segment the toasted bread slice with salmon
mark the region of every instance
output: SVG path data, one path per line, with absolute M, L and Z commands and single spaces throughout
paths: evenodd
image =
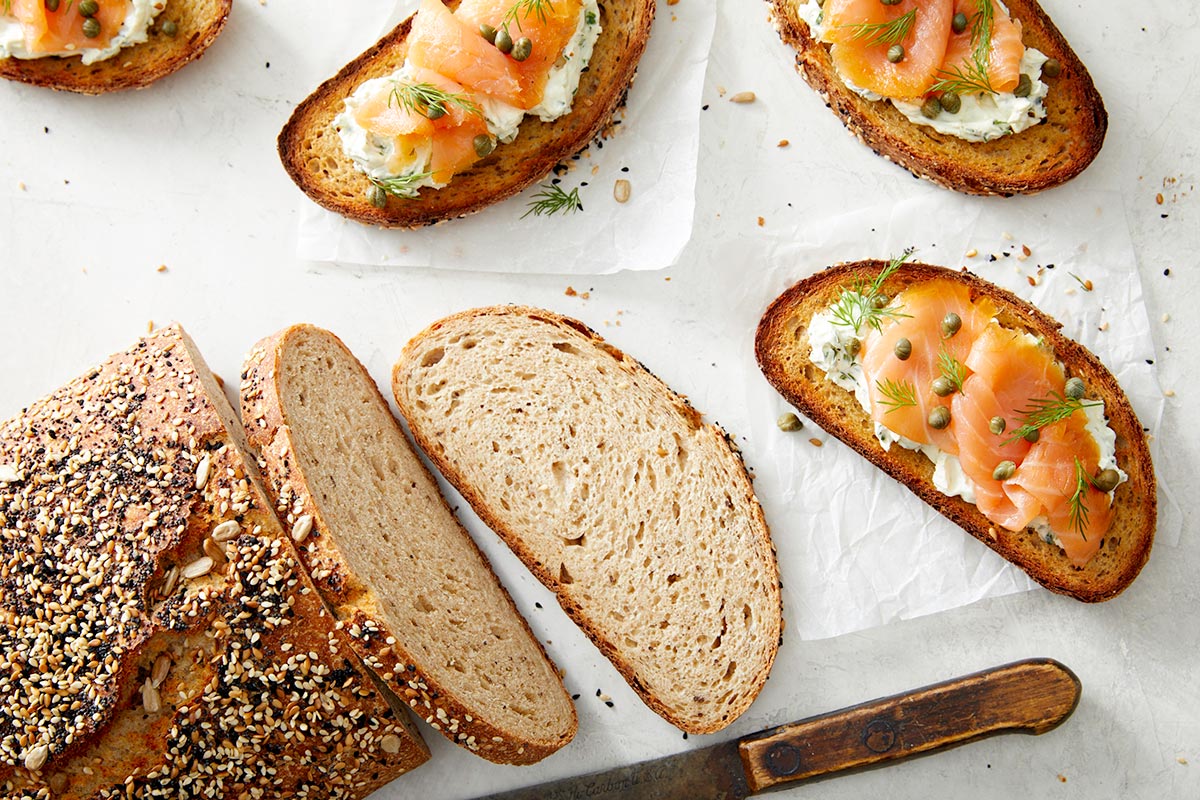
M 1047 119 L 1027 130 L 986 142 L 973 142 L 937 132 L 928 126 L 914 124 L 888 101 L 867 99 L 847 86 L 835 69 L 829 45 L 817 40 L 797 10 L 803 0 L 768 0 L 772 19 L 783 42 L 796 50 L 796 69 L 841 120 L 848 130 L 874 151 L 917 175 L 959 192 L 980 195 L 1032 194 L 1061 184 L 1081 173 L 1099 154 L 1107 129 L 1107 114 L 1101 97 L 1084 65 L 1058 29 L 1035 0 L 1012 0 L 1006 4 L 1012 18 L 1021 22 L 1023 43 L 1060 62 L 1062 74 L 1046 80 L 1050 88 L 1045 100 Z
M 549 124 L 527 115 L 514 142 L 502 144 L 468 170 L 455 175 L 449 185 L 438 190 L 424 189 L 413 199 L 388 195 L 383 208 L 372 205 L 368 196 L 373 184 L 345 153 L 333 123 L 345 101 L 363 81 L 392 74 L 404 64 L 412 18 L 407 19 L 318 88 L 298 106 L 278 137 L 279 156 L 290 177 L 310 198 L 325 208 L 359 222 L 386 227 L 414 228 L 465 216 L 508 198 L 547 176 L 556 165 L 583 149 L 609 125 L 615 111 L 622 104 L 648 40 L 655 7 L 653 0 L 611 0 L 600 5 L 601 32 L 575 95 L 571 112 Z
M 1058 332 L 1062 325 L 1015 295 L 968 273 L 917 263 L 906 264 L 884 281 L 881 292 L 893 298 L 905 288 L 933 280 L 952 281 L 966 288 L 972 301 L 986 297 L 998 310 L 994 318 L 1006 329 L 1041 338 L 1068 375 L 1083 379 L 1090 399 L 1104 400 L 1104 414 L 1116 437 L 1116 461 L 1129 479 L 1117 486 L 1112 501 L 1113 518 L 1097 554 L 1083 567 L 1075 566 L 1058 545 L 1045 541 L 1032 527 L 1013 532 L 989 521 L 975 504 L 941 493 L 933 483 L 934 464 L 923 453 L 894 445 L 886 452 L 876 439 L 873 420 L 852 393 L 834 383 L 810 357 L 810 327 L 814 316 L 829 309 L 856 281 L 872 282 L 888 264 L 884 261 L 863 261 L 832 267 L 794 285 L 771 303 L 760 321 L 756 336 L 756 356 L 765 376 L 790 404 L 1000 555 L 1016 565 L 1049 590 L 1087 602 L 1104 601 L 1122 592 L 1136 577 L 1149 556 L 1156 526 L 1156 482 L 1145 433 L 1128 399 L 1109 370 L 1087 349 Z
M 148 29 L 148 41 L 123 48 L 113 57 L 85 66 L 79 57 L 46 57 L 34 59 L 0 58 L 0 77 L 37 86 L 89 95 L 143 88 L 201 57 L 225 27 L 232 5 L 232 0 L 170 0 Z

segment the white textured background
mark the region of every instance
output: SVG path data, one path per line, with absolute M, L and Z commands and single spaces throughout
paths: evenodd
M 461 798 L 676 751 L 1023 657 L 1052 655 L 1072 667 L 1084 682 L 1084 701 L 1066 726 L 1041 738 L 1003 737 L 906 764 L 794 790 L 777 796 L 865 797 L 1200 797 L 1200 542 L 1192 485 L 1200 452 L 1200 377 L 1197 170 L 1200 15 L 1193 4 L 1158 0 L 1130 3 L 1048 1 L 1044 4 L 1092 71 L 1110 112 L 1109 140 L 1095 165 L 1073 183 L 1034 200 L 962 200 L 919 183 L 854 142 L 792 70 L 758 0 L 720 0 L 703 102 L 694 236 L 677 265 L 665 271 L 579 279 L 347 267 L 299 262 L 294 255 L 303 200 L 279 167 L 273 140 L 296 101 L 377 38 L 392 5 L 364 0 L 331 4 L 302 0 L 239 3 L 225 33 L 203 61 L 141 93 L 90 99 L 0 84 L 0 417 L 8 415 L 140 335 L 150 321 L 182 320 L 217 371 L 232 379 L 252 342 L 288 323 L 308 320 L 338 332 L 383 382 L 402 344 L 429 321 L 473 304 L 536 303 L 579 317 L 639 358 L 711 417 L 735 428 L 751 466 L 763 473 L 763 498 L 780 541 L 814 534 L 790 521 L 786 489 L 767 477 L 774 410 L 754 404 L 761 390 L 747 345 L 760 308 L 785 282 L 825 265 L 801 236 L 822 218 L 922 198 L 979 214 L 967 235 L 948 216 L 943 247 L 922 254 L 933 261 L 966 235 L 999 245 L 1009 217 L 1038 216 L 1047 230 L 1105 196 L 1105 226 L 1125 224 L 1144 295 L 1159 382 L 1171 395 L 1153 432 L 1161 446 L 1157 471 L 1173 485 L 1182 514 L 1177 543 L 1160 540 L 1143 574 L 1123 596 L 1102 606 L 1086 606 L 1035 589 L 827 640 L 787 636 L 769 684 L 750 713 L 722 735 L 687 739 L 640 705 L 606 661 L 569 625 L 541 587 L 472 519 L 469 523 L 580 699 L 580 736 L 565 751 L 530 769 L 491 767 L 429 732 L 434 761 L 380 793 L 381 798 Z M 1010 233 L 1039 240 L 1036 261 L 1068 260 L 1055 236 L 1022 228 Z M 525 259 L 537 259 L 540 243 L 504 238 Z M 754 105 L 731 105 L 721 91 L 756 91 Z M 659 26 L 703 0 L 660 7 Z M 1128 315 L 1121 307 L 1090 310 L 1118 327 Z M 785 584 L 801 570 L 782 549 Z M 835 259 L 887 255 L 849 248 Z M 825 446 L 830 468 L 840 468 L 836 445 Z M 595 698 L 597 688 L 613 696 L 612 710 Z M 807 612 L 791 604 L 784 613 L 799 620 Z M 629 174 L 634 191 L 651 176 Z M 564 295 L 568 282 L 590 299 Z M 914 520 L 929 515 L 912 499 Z

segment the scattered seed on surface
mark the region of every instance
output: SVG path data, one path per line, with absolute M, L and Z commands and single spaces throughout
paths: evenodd
M 614 198 L 618 203 L 625 203 L 630 199 L 631 193 L 631 185 L 629 181 L 625 179 L 617 179 L 614 184 L 614 188 L 613 192 Z
M 756 99 L 756 94 L 752 91 L 744 91 L 733 94 L 730 98 L 730 102 L 741 104 L 753 103 Z
M 823 442 L 819 439 L 814 437 L 809 439 L 809 443 L 815 447 L 823 447 Z
M 796 414 L 789 412 L 778 417 L 777 422 L 777 426 L 781 431 L 788 432 L 793 432 L 802 429 L 803 423 Z

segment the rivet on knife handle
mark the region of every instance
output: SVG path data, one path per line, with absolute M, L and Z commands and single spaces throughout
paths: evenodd
M 752 794 L 783 784 L 920 754 L 1004 732 L 1044 733 L 1064 721 L 1074 709 L 1081 693 L 1078 678 L 1062 664 L 1049 659 L 1034 659 L 1010 664 L 770 730 L 740 742 L 740 753 Z

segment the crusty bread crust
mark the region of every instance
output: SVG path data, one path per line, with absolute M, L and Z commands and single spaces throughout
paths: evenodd
M 257 482 L 256 467 L 244 459 L 240 430 L 217 382 L 184 332 L 175 325 L 153 334 L 0 426 L 0 464 L 17 472 L 17 480 L 0 479 L 0 527 L 7 564 L 23 564 L 21 575 L 4 567 L 0 638 L 5 639 L 7 693 L 0 714 L 6 745 L 0 753 L 0 796 L 7 798 L 177 798 L 182 786 L 205 786 L 206 797 L 273 796 L 358 799 L 430 757 L 403 710 L 378 690 L 313 590 Z M 51 746 L 40 762 L 29 755 L 40 739 Z M 187 566 L 211 557 L 209 573 L 193 574 Z M 44 652 L 33 658 L 15 657 L 35 641 Z M 42 695 L 44 702 L 26 703 L 29 689 Z M 220 524 L 232 529 L 213 538 Z
M 687 400 L 658 379 L 638 361 L 621 351 L 580 321 L 539 308 L 516 306 L 498 306 L 462 311 L 436 322 L 408 343 L 393 370 L 393 392 L 415 440 L 439 470 L 544 585 L 555 593 L 562 608 L 611 662 L 648 707 L 675 726 L 690 733 L 703 734 L 721 730 L 746 710 L 765 684 L 783 636 L 782 601 L 774 543 L 739 450 L 727 433 L 715 424 L 706 424 Z M 663 404 L 687 421 L 689 427 L 716 442 L 734 464 L 727 489 L 733 507 L 758 534 L 754 552 L 739 555 L 761 560 L 771 575 L 769 604 L 778 610 L 770 618 L 757 620 L 758 626 L 766 626 L 760 636 L 770 643 L 763 663 L 740 665 L 750 668 L 750 674 L 738 681 L 746 687 L 736 708 L 730 708 L 725 718 L 710 718 L 701 723 L 683 717 L 684 709 L 672 707 L 643 683 L 624 643 L 613 639 L 606 608 L 586 606 L 577 601 L 556 565 L 542 562 L 522 538 L 522 533 L 506 522 L 497 498 L 487 495 L 467 479 L 461 465 L 445 457 L 423 424 L 412 392 L 411 373 L 417 368 L 424 343 L 444 327 L 453 330 L 456 322 L 512 315 L 561 328 L 573 342 L 580 342 L 610 356 L 615 369 L 634 380 L 648 379 L 656 385 Z
M 556 165 L 583 149 L 604 130 L 623 101 L 648 40 L 655 9 L 654 0 L 606 0 L 600 4 L 601 33 L 588 66 L 582 75 L 571 113 L 549 124 L 527 115 L 514 142 L 498 146 L 493 153 L 453 178 L 448 186 L 439 190 L 423 189 L 416 199 L 388 196 L 385 208 L 374 207 L 367 198 L 372 184 L 343 152 L 341 140 L 333 128 L 333 120 L 343 109 L 343 102 L 365 80 L 388 75 L 403 66 L 411 16 L 327 81 L 298 106 L 278 137 L 278 151 L 290 178 L 312 199 L 327 209 L 359 222 L 386 227 L 414 228 L 468 215 L 509 197 L 547 176 Z M 457 0 L 446 0 L 454 8 Z
M 995 526 L 971 503 L 941 494 L 932 483 L 933 463 L 920 453 L 897 447 L 885 452 L 874 437 L 871 419 L 850 393 L 833 384 L 809 358 L 808 323 L 814 315 L 830 307 L 857 278 L 872 281 L 887 262 L 868 260 L 831 267 L 791 287 L 771 304 L 759 323 L 755 344 L 758 363 L 770 383 L 798 410 L 848 445 L 993 550 L 1015 564 L 1048 589 L 1087 602 L 1104 601 L 1120 593 L 1136 577 L 1149 556 L 1156 525 L 1156 481 L 1143 427 L 1114 377 L 1092 353 L 1060 333 L 1060 324 L 1017 296 L 971 274 L 918 263 L 906 264 L 886 281 L 882 291 L 892 297 L 908 285 L 935 279 L 959 281 L 970 289 L 972 298 L 988 297 L 1001 309 L 997 317 L 1003 326 L 1043 337 L 1069 375 L 1084 379 L 1090 396 L 1104 400 L 1109 425 L 1116 433 L 1116 457 L 1129 479 L 1117 488 L 1114 500 L 1116 513 L 1099 553 L 1084 567 L 1075 567 L 1057 546 L 1045 543 L 1031 528 L 1017 533 Z
M 224 27 L 232 6 L 232 0 L 169 0 L 166 8 L 149 28 L 149 41 L 122 50 L 111 58 L 85 66 L 78 57 L 51 57 L 36 59 L 0 58 L 0 77 L 38 86 L 84 94 L 95 95 L 122 90 L 143 88 L 202 56 Z M 162 24 L 168 20 L 176 23 L 179 29 L 174 37 L 162 33 Z
M 981 195 L 1032 194 L 1061 184 L 1082 172 L 1098 155 L 1107 130 L 1107 114 L 1101 98 L 1085 66 L 1035 0 L 1013 0 L 1006 2 L 1012 17 L 1023 24 L 1023 42 L 1062 63 L 1062 75 L 1045 79 L 1051 88 L 1046 98 L 1047 119 L 1033 128 L 986 143 L 969 142 L 910 122 L 888 101 L 869 101 L 846 87 L 835 70 L 828 46 L 814 39 L 807 24 L 795 13 L 799 0 L 768 0 L 773 20 L 782 40 L 796 50 L 796 69 L 857 138 L 880 155 L 916 174 L 959 192 Z
M 546 671 L 556 683 L 535 687 L 539 693 L 557 693 L 570 714 L 565 731 L 545 731 L 543 739 L 519 738 L 490 718 L 488 709 L 467 706 L 447 680 L 455 671 L 444 663 L 428 663 L 412 654 L 402 636 L 389 628 L 386 616 L 377 612 L 378 602 L 373 589 L 356 574 L 329 532 L 329 526 L 301 468 L 292 438 L 288 412 L 280 395 L 281 362 L 289 336 L 302 335 L 309 326 L 296 324 L 258 342 L 244 363 L 241 393 L 243 424 L 252 447 L 257 449 L 266 478 L 266 487 L 286 528 L 291 528 L 300 516 L 312 516 L 312 531 L 296 549 L 320 593 L 334 611 L 360 657 L 372 667 L 381 680 L 418 714 L 452 741 L 495 763 L 532 765 L 569 743 L 578 728 L 573 706 L 547 654 L 498 580 L 491 576 L 507 603 L 510 616 L 545 661 Z M 381 405 L 387 405 L 370 376 L 338 338 L 327 334 L 354 364 L 361 367 L 364 382 L 373 388 Z M 457 531 L 487 569 L 491 564 L 460 525 Z M 458 525 L 443 496 L 436 497 L 445 509 L 447 519 Z M 407 531 L 414 536 L 445 535 L 442 531 Z M 427 473 L 429 486 L 437 486 L 433 478 Z

